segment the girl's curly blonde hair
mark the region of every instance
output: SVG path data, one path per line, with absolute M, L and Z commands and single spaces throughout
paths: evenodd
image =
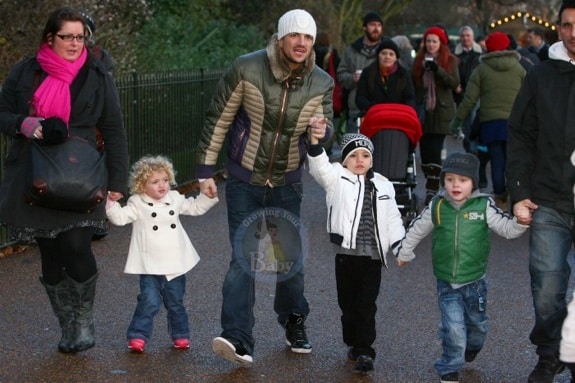
M 176 185 L 175 178 L 175 173 L 172 162 L 167 157 L 159 155 L 155 156 L 148 155 L 143 157 L 133 164 L 129 179 L 130 194 L 140 194 L 144 193 L 146 181 L 152 176 L 153 172 L 164 171 L 167 173 L 170 185 Z

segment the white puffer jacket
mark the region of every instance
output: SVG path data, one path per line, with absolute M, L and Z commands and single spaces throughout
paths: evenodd
M 328 212 L 327 223 L 327 230 L 330 235 L 331 241 L 344 248 L 351 249 L 356 249 L 356 239 L 364 196 L 366 178 L 354 174 L 339 163 L 330 163 L 326 153 L 322 150 L 320 155 L 313 156 L 311 149 L 308 155 L 310 173 L 314 178 L 326 191 L 326 200 Z M 397 207 L 393 185 L 388 179 L 378 173 L 374 173 L 374 177 L 366 182 L 373 182 L 375 194 L 373 210 L 376 213 L 374 217 L 376 238 L 382 263 L 387 266 L 386 255 L 391 245 L 404 237 L 405 231 L 400 213 Z

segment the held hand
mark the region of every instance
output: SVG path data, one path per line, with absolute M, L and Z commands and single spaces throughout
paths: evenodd
M 401 267 L 406 266 L 409 262 L 398 260 L 400 259 L 397 259 L 397 263 L 399 267 Z
M 105 209 L 108 210 L 118 201 L 123 198 L 123 194 L 119 192 L 110 191 L 108 193 L 106 202 Z
M 121 200 L 123 197 L 123 193 L 114 191 L 109 191 L 108 194 L 108 200 L 115 201 L 113 202 Z
M 200 192 L 210 198 L 215 198 L 217 195 L 217 187 L 214 179 L 213 178 L 209 178 L 200 183 Z
M 311 144 L 314 145 L 318 144 L 320 140 L 324 138 L 326 133 L 327 127 L 327 118 L 323 117 L 311 117 L 308 123 L 308 132 Z
M 532 218 L 532 212 L 538 208 L 538 205 L 534 204 L 530 199 L 525 199 L 518 202 L 513 205 L 513 213 L 516 218 L 520 224 L 527 225 L 531 224 Z

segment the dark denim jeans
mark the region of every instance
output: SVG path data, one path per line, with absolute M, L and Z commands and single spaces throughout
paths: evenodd
M 479 351 L 483 346 L 487 332 L 487 325 L 488 317 L 486 312 L 487 294 L 486 280 L 482 279 L 456 289 L 446 282 L 438 280 L 437 285 L 438 301 L 441 315 L 440 336 L 443 351 L 441 359 L 434 364 L 439 376 L 454 372 L 459 372 L 465 364 L 464 354 L 466 349 L 475 351 Z
M 163 304 L 167 310 L 168 320 L 168 332 L 172 340 L 185 338 L 189 339 L 190 335 L 188 317 L 183 301 L 185 290 L 186 279 L 184 274 L 167 282 L 166 276 L 156 275 L 140 275 L 140 291 L 137 306 L 127 332 L 127 339 L 139 338 L 148 341 L 152 333 L 153 325 L 153 319 Z
M 561 328 L 567 313 L 566 304 L 566 295 L 571 269 L 567 261 L 567 257 L 574 241 L 574 216 L 560 213 L 552 209 L 539 205 L 538 209 L 533 212 L 533 219 L 530 231 L 530 256 L 529 265 L 531 280 L 531 288 L 535 313 L 535 323 L 530 336 L 531 342 L 537 346 L 537 354 L 541 356 L 557 356 L 561 337 Z
M 506 164 L 506 141 L 494 141 L 487 145 L 490 162 L 491 170 L 491 174 L 493 189 L 493 194 L 504 194 L 506 191 L 505 168 Z
M 226 180 L 226 198 L 228 209 L 229 236 L 232 248 L 242 245 L 242 241 L 236 239 L 236 233 L 243 221 L 253 213 L 261 209 L 274 207 L 284 209 L 299 218 L 302 195 L 302 187 L 301 183 L 272 187 L 252 185 L 231 176 Z M 231 338 L 241 342 L 252 356 L 255 342 L 252 334 L 252 330 L 255 322 L 253 311 L 255 300 L 255 282 L 254 275 L 246 270 L 233 255 L 222 288 L 223 298 L 221 321 L 223 330 L 221 337 Z M 277 282 L 274 303 L 274 309 L 278 316 L 278 321 L 283 327 L 291 313 L 298 313 L 307 316 L 309 312 L 309 305 L 304 296 L 304 272 L 302 268 L 288 279 Z M 242 249 L 234 249 L 234 255 L 238 251 Z

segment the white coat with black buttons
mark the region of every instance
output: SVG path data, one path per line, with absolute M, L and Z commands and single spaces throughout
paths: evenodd
M 165 275 L 170 280 L 191 270 L 198 262 L 200 258 L 192 244 L 180 220 L 179 215 L 190 215 L 195 216 L 202 215 L 218 202 L 218 197 L 211 199 L 201 193 L 196 197 L 187 198 L 176 191 L 171 191 L 160 201 L 156 201 L 143 194 L 132 195 L 123 208 L 117 201 L 107 207 L 107 216 L 111 223 L 120 226 L 132 223 L 133 227 L 129 251 L 124 272 L 130 274 Z

